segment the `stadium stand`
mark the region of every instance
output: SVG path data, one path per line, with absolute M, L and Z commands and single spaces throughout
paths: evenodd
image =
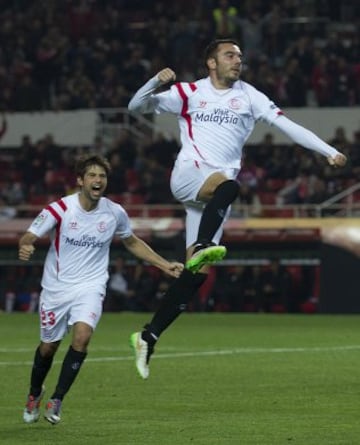
M 194 3 L 182 0 L 170 3 L 163 0 L 93 0 L 53 2 L 3 0 L 0 15 L 0 112 L 4 113 L 0 131 L 0 139 L 6 128 L 6 113 L 125 107 L 134 91 L 161 67 L 169 65 L 177 72 L 180 79 L 191 81 L 203 74 L 201 51 L 207 42 L 225 31 L 217 28 L 219 1 L 203 0 Z M 232 36 L 240 40 L 245 56 L 243 77 L 265 92 L 282 107 L 328 107 L 360 105 L 359 27 L 354 18 L 359 16 L 359 2 L 310 1 L 304 2 L 280 0 L 275 4 L 266 0 L 223 2 L 232 10 Z M 116 172 L 110 182 L 109 194 L 124 205 L 132 216 L 170 217 L 176 215 L 168 184 L 169 167 L 178 148 L 177 141 L 160 139 L 140 142 L 129 133 L 110 144 L 99 137 L 91 147 L 63 146 L 44 131 L 44 137 L 33 141 L 25 135 L 19 148 L 0 148 L 1 220 L 18 217 L 32 217 L 44 204 L 74 190 L 76 184 L 72 174 L 72 159 L 79 154 L 95 149 L 108 156 Z M 264 217 L 299 217 L 292 206 L 321 204 L 340 194 L 339 202 L 346 204 L 360 202 L 360 131 L 350 136 L 339 126 L 328 140 L 343 150 L 351 161 L 346 169 L 339 171 L 329 170 L 317 156 L 289 145 L 275 145 L 268 134 L 262 143 L 246 147 L 245 166 L 238 179 L 244 185 L 237 204 L 253 206 L 251 210 L 237 210 L 238 215 Z M 19 303 L 14 300 L 14 295 L 23 293 L 14 280 L 14 266 L 0 265 L 2 308 L 35 310 L 29 293 L 27 301 Z M 317 268 L 315 275 L 297 297 L 297 304 L 291 311 L 314 310 L 307 297 L 317 298 L 319 277 Z M 209 289 L 201 294 L 201 310 L 235 310 L 229 301 L 223 302 L 208 283 Z M 288 266 L 288 272 L 295 290 L 303 277 L 310 275 L 305 267 Z M 257 310 L 256 302 L 245 299 L 241 310 Z M 30 267 L 22 271 L 28 282 L 33 275 Z M 248 265 L 249 275 L 258 273 L 257 266 Z M 31 296 L 39 291 L 31 280 Z M 342 195 L 351 186 L 354 193 Z M 305 214 L 312 216 L 312 210 L 305 210 Z M 327 216 L 339 212 L 329 210 Z M 232 277 L 232 266 L 227 272 Z

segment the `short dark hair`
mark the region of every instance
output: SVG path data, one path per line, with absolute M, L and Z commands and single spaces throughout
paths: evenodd
M 88 156 L 83 156 L 78 159 L 77 159 L 75 167 L 75 172 L 77 176 L 83 178 L 87 170 L 90 166 L 96 165 L 101 167 L 105 170 L 107 177 L 111 171 L 111 167 L 109 163 L 106 158 L 103 157 L 98 155 L 90 155 Z
M 208 45 L 205 49 L 204 54 L 204 62 L 207 69 L 207 62 L 209 58 L 214 58 L 216 55 L 219 45 L 228 43 L 233 44 L 239 47 L 239 43 L 234 39 L 230 38 L 225 38 L 223 39 L 216 39 L 210 42 Z

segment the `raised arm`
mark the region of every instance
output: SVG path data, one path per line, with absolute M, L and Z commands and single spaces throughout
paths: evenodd
M 135 256 L 140 259 L 149 263 L 157 267 L 169 275 L 178 279 L 184 267 L 182 263 L 174 262 L 170 262 L 165 259 L 158 254 L 146 243 L 135 235 L 133 235 L 127 238 L 121 240 L 127 249 Z
M 153 94 L 156 89 L 163 85 L 175 80 L 176 78 L 174 71 L 169 68 L 165 68 L 159 72 L 152 78 L 147 82 L 138 90 L 130 101 L 128 105 L 128 110 L 143 113 L 143 114 L 153 112 L 156 104 L 155 98 Z

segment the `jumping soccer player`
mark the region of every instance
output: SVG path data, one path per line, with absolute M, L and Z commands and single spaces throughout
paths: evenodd
M 241 167 L 242 150 L 256 123 L 262 121 L 279 129 L 297 144 L 326 156 L 330 165 L 342 167 L 346 162 L 346 157 L 310 131 L 288 119 L 281 110 L 265 95 L 249 84 L 241 80 L 242 53 L 237 42 L 231 39 L 211 41 L 205 52 L 205 63 L 209 74 L 207 78 L 188 83 L 184 82 L 175 83 L 169 90 L 155 94 L 156 89 L 176 79 L 174 71 L 169 68 L 163 69 L 136 92 L 128 106 L 130 111 L 142 113 L 172 113 L 177 116 L 182 146 L 172 170 L 170 185 L 174 197 L 184 204 L 186 212 L 186 235 L 187 261 L 184 270 L 179 279 L 175 281 L 163 298 L 163 303 L 143 331 L 132 334 L 131 342 L 135 350 L 137 370 L 143 379 L 149 376 L 149 360 L 159 336 L 177 317 L 184 309 L 192 296 L 206 279 L 209 265 L 221 261 L 227 249 L 219 244 L 223 231 L 223 225 L 230 211 L 230 206 L 238 196 L 239 187 L 236 179 Z

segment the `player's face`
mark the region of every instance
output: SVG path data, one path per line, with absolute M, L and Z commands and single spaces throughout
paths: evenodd
M 78 178 L 78 183 L 81 188 L 81 192 L 84 198 L 92 202 L 97 202 L 103 195 L 107 185 L 107 175 L 105 170 L 101 166 L 97 165 L 93 165 L 88 167 L 83 177 L 84 178 Z
M 210 60 L 209 68 L 215 78 L 220 85 L 226 87 L 231 87 L 235 81 L 239 80 L 241 72 L 242 58 L 242 53 L 239 47 L 231 43 L 224 43 L 219 45 L 215 58 Z

